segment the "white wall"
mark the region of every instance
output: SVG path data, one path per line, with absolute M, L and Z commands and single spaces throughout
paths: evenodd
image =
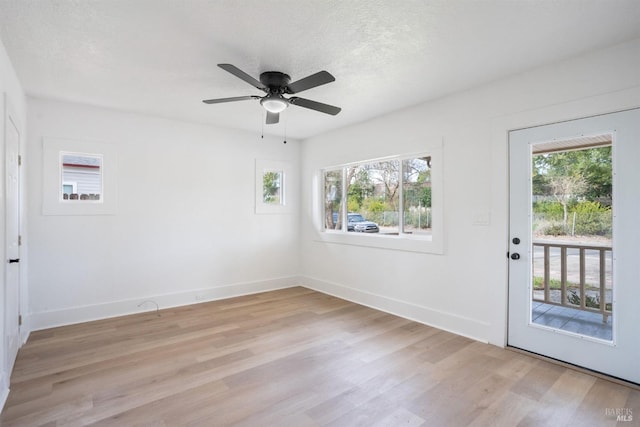
M 161 308 L 288 286 L 297 284 L 298 262 L 299 194 L 299 142 L 265 137 L 261 140 L 258 132 L 246 133 L 69 103 L 29 98 L 28 130 L 28 201 L 30 277 L 29 288 L 31 325 L 35 329 L 154 309 L 153 304 L 137 305 L 148 299 L 156 301 Z M 43 138 L 59 138 L 108 144 L 117 150 L 118 209 L 115 215 L 42 215 L 43 167 Z M 294 206 L 290 214 L 255 215 L 254 168 L 256 158 L 291 162 L 293 174 L 289 178 L 289 202 Z
M 0 278 L 2 278 L 2 289 L 0 293 L 0 306 L 3 310 L 0 316 L 0 331 L 2 331 L 2 340 L 0 340 L 0 410 L 4 404 L 8 391 L 10 373 L 5 371 L 8 359 L 16 356 L 7 354 L 6 342 L 4 338 L 6 305 L 5 296 L 5 250 L 6 246 L 5 235 L 5 129 L 6 108 L 8 105 L 20 126 L 19 130 L 24 139 L 26 118 L 26 100 L 23 90 L 5 50 L 4 45 L 0 41 L 0 94 L 6 98 L 7 106 L 4 101 L 0 99 L 0 139 L 2 143 L 0 150 Z M 24 142 L 20 148 L 24 151 Z M 26 275 L 22 274 L 24 283 Z
M 506 343 L 508 210 L 508 169 L 507 156 L 508 130 L 640 106 L 640 39 L 635 41 L 534 70 L 518 76 L 411 108 L 358 125 L 304 141 L 301 152 L 302 181 L 301 268 L 304 283 L 310 287 L 411 318 L 484 341 L 502 345 Z M 397 154 L 419 152 L 425 149 L 425 141 L 443 139 L 444 153 L 444 255 L 425 254 L 319 242 L 318 238 L 320 225 L 315 211 L 320 204 L 314 180 L 319 179 L 319 170 L 327 166 Z M 472 225 L 476 213 L 489 214 L 489 225 Z
M 506 322 L 508 213 L 507 132 L 511 129 L 640 106 L 640 39 L 636 41 L 566 61 L 298 143 L 292 141 L 284 146 L 278 138 L 259 139 L 256 134 L 233 131 L 70 103 L 36 99 L 29 99 L 27 163 L 28 172 L 29 274 L 30 319 L 34 329 L 139 311 L 154 307 L 137 305 L 150 298 L 164 307 L 298 284 L 302 274 L 305 285 L 498 345 L 505 343 Z M 320 168 L 341 163 L 423 150 L 423 141 L 444 141 L 444 255 L 435 255 L 319 242 L 318 236 L 316 185 Z M 116 216 L 42 216 L 42 140 L 48 137 L 112 144 L 118 152 L 119 207 Z M 295 209 L 290 215 L 255 215 L 254 210 L 254 159 L 289 161 L 295 167 L 289 189 Z M 489 225 L 472 225 L 475 213 L 489 213 Z

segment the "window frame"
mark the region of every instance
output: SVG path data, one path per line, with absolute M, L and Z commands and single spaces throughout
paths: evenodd
M 444 232 L 443 213 L 443 153 L 442 144 L 438 144 L 417 153 L 409 153 L 350 162 L 324 167 L 318 170 L 317 204 L 318 226 L 318 241 L 340 244 L 425 253 L 444 254 L 444 247 L 443 236 Z M 396 160 L 400 162 L 398 234 L 360 233 L 348 232 L 346 219 L 348 213 L 346 209 L 348 184 L 345 179 L 347 167 L 391 160 Z M 404 231 L 404 191 L 403 160 L 418 158 L 431 156 L 431 199 L 432 231 L 431 235 L 408 233 Z M 342 184 L 342 228 L 338 230 L 326 229 L 325 225 L 324 180 L 326 171 L 342 170 L 343 177 Z
M 289 179 L 292 175 L 292 169 L 289 162 L 270 160 L 256 159 L 255 164 L 255 214 L 283 214 L 292 212 L 292 207 L 290 191 Z M 264 201 L 264 173 L 275 172 L 280 173 L 280 203 L 268 203 Z
M 43 138 L 43 194 L 42 207 L 43 215 L 116 215 L 118 206 L 117 149 L 110 144 L 78 140 L 55 138 Z M 64 200 L 62 193 L 63 184 L 62 161 L 62 156 L 69 153 L 91 157 L 101 157 L 101 192 L 99 200 Z

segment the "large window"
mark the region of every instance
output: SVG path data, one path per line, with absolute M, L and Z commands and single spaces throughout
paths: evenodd
M 324 193 L 324 230 L 385 235 L 419 235 L 427 239 L 431 238 L 433 228 L 431 155 L 424 154 L 416 156 L 401 157 L 343 165 L 323 171 Z

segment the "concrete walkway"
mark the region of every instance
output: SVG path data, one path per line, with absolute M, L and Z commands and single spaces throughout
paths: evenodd
M 610 341 L 612 340 L 612 316 L 608 316 L 606 323 L 603 323 L 603 315 L 596 313 L 588 312 L 577 309 L 552 305 L 534 301 L 532 304 L 532 322 L 539 325 L 600 339 Z

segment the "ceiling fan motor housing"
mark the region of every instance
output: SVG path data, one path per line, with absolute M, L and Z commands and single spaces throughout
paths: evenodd
M 269 93 L 281 94 L 285 92 L 285 88 L 290 82 L 290 76 L 281 72 L 273 71 L 268 71 L 260 74 L 260 82 L 269 89 Z

